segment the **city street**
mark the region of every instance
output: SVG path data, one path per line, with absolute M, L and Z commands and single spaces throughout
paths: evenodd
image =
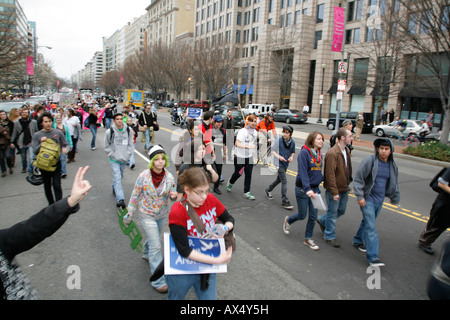
M 341 244 L 341 248 L 333 248 L 326 244 L 319 228 L 315 226 L 313 240 L 321 249 L 314 251 L 303 245 L 306 221 L 298 221 L 292 225 L 290 236 L 283 233 L 282 226 L 285 216 L 294 214 L 297 208 L 294 193 L 294 186 L 297 169 L 296 161 L 290 164 L 288 178 L 288 196 L 294 207 L 293 212 L 281 208 L 280 186 L 273 191 L 274 199 L 268 201 L 263 191 L 276 177 L 260 173 L 268 172 L 260 165 L 254 168 L 251 191 L 257 200 L 250 201 L 243 198 L 243 178 L 238 180 L 230 193 L 226 193 L 225 182 L 221 187 L 222 195 L 217 196 L 236 219 L 235 232 L 237 239 L 237 249 L 228 267 L 228 273 L 218 275 L 218 300 L 288 300 L 309 299 L 344 300 L 389 300 L 393 299 L 418 300 L 427 299 L 426 284 L 435 257 L 425 254 L 417 246 L 419 236 L 426 223 L 431 206 L 437 194 L 428 186 L 430 179 L 441 170 L 438 166 L 397 158 L 401 195 L 400 206 L 391 205 L 387 200 L 377 220 L 377 228 L 380 240 L 380 259 L 387 265 L 380 269 L 379 289 L 367 285 L 373 273 L 368 268 L 364 254 L 352 247 L 352 239 L 361 221 L 361 213 L 353 193 L 349 198 L 346 214 L 337 221 L 337 239 Z M 91 133 L 84 130 L 75 162 L 68 164 L 68 177 L 63 182 L 64 197 L 69 195 L 74 175 L 79 166 L 90 165 L 87 178 L 94 186 L 81 205 L 81 210 L 69 218 L 65 225 L 50 238 L 29 251 L 18 256 L 17 260 L 38 291 L 41 299 L 58 300 L 118 299 L 129 300 L 164 300 L 168 297 L 152 289 L 148 280 L 150 276 L 148 264 L 142 259 L 140 254 L 130 248 L 130 239 L 123 234 L 118 223 L 114 197 L 111 191 L 112 173 L 103 148 L 104 128 L 99 128 L 96 151 L 90 151 Z M 2 179 L 0 229 L 6 228 L 31 216 L 46 205 L 43 186 L 34 187 L 25 180 L 25 174 L 20 173 L 20 161 L 16 161 L 15 173 Z M 161 130 L 156 133 L 156 143 L 163 145 L 168 154 L 177 143 L 179 128 L 172 125 L 166 108 L 158 111 Z M 139 134 L 136 147 L 136 169 L 130 170 L 127 166 L 123 184 L 127 202 L 137 177 L 148 166 Z M 297 132 L 310 132 L 318 129 L 327 135 L 332 133 L 327 127 L 314 123 L 292 125 Z M 67 285 L 72 265 L 78 267 L 81 275 L 81 288 L 69 289 Z M 366 151 L 355 149 L 351 155 L 355 173 L 363 158 L 372 154 Z M 447 230 L 433 245 L 437 252 L 450 238 L 450 234 Z M 223 175 L 226 182 L 233 171 L 233 165 L 225 165 Z M 297 155 L 305 141 L 296 135 Z M 364 133 L 363 138 L 372 141 L 376 136 Z M 175 169 L 172 162 L 169 170 L 175 175 Z M 330 146 L 326 143 L 323 150 L 327 151 Z M 189 294 L 188 299 L 195 299 L 195 295 Z M 277 122 L 277 128 L 284 124 Z

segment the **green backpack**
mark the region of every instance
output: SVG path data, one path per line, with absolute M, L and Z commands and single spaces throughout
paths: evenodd
M 60 157 L 61 149 L 60 145 L 53 140 L 49 138 L 44 141 L 41 144 L 39 152 L 33 164 L 36 167 L 42 170 L 50 172 L 54 172 L 56 169 L 57 163 Z

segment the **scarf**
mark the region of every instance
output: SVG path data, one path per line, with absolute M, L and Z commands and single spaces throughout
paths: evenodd
M 155 189 L 158 188 L 160 184 L 163 179 L 165 174 L 165 170 L 163 169 L 161 173 L 157 173 L 151 169 L 152 181 L 155 187 Z
M 309 152 L 315 164 L 316 163 L 320 163 L 321 161 L 321 148 L 317 153 L 313 148 L 312 150 L 305 145 L 303 148 L 307 149 Z
M 27 120 L 23 121 L 22 118 L 19 121 L 20 125 L 21 124 L 23 134 L 23 146 L 26 146 L 30 144 L 32 140 L 32 138 L 30 130 L 29 125 L 31 121 Z

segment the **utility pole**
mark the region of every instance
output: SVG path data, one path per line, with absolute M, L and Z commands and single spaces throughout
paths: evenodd
M 344 63 L 344 58 L 345 50 L 344 52 L 345 46 L 345 36 L 346 16 L 346 12 L 348 1 L 349 0 L 345 0 L 344 3 L 344 16 L 343 31 L 343 35 L 341 53 L 341 64 Z M 340 114 L 342 106 L 342 102 L 344 95 L 342 95 L 342 99 L 336 100 L 336 113 L 337 111 L 336 117 L 336 121 L 335 126 L 334 133 L 335 135 L 338 129 L 339 129 L 340 121 Z M 339 72 L 339 82 L 345 79 L 344 75 L 338 68 Z M 349 61 L 346 62 L 349 63 Z

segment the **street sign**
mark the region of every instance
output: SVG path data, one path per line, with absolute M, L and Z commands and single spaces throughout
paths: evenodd
M 346 74 L 348 69 L 348 66 L 346 62 L 340 62 L 338 68 L 340 74 Z
M 346 84 L 346 80 L 338 80 L 338 91 L 345 91 Z

